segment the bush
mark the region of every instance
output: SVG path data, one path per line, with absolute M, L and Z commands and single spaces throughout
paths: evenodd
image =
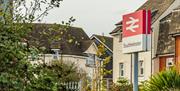
M 128 80 L 125 78 L 119 78 L 117 82 L 118 83 L 115 83 L 113 84 L 112 91 L 132 91 L 132 84 L 130 84 Z
M 180 91 L 180 76 L 178 72 L 174 69 L 172 69 L 164 71 L 152 76 L 149 81 L 144 82 L 143 87 L 143 91 Z

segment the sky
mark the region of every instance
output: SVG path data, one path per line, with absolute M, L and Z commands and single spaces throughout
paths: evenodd
M 50 11 L 48 16 L 44 18 L 44 21 L 42 22 L 51 23 L 60 23 L 63 21 L 68 21 L 71 16 L 73 16 L 76 20 L 73 24 L 74 27 L 78 27 L 83 28 L 83 29 L 90 37 L 92 34 L 96 34 L 110 36 L 109 33 L 115 28 L 115 24 L 118 22 L 122 20 L 122 15 L 127 14 L 134 11 L 139 8 L 142 4 L 143 4 L 148 0 L 63 0 L 59 8 L 56 8 Z

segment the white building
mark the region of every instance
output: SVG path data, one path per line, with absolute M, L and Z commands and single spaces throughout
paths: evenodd
M 40 49 L 45 49 L 40 51 L 42 51 L 41 56 L 39 60 L 40 61 L 32 61 L 35 60 L 33 56 L 31 57 L 32 63 L 41 63 L 45 62 L 47 64 L 51 64 L 52 61 L 60 61 L 68 63 L 68 62 L 75 63 L 78 67 L 81 72 L 83 72 L 84 71 L 91 79 L 95 75 L 95 71 L 94 71 L 96 64 L 95 66 L 95 61 L 99 61 L 99 60 L 96 56 L 99 44 L 103 44 L 107 50 L 106 49 L 107 56 L 112 56 L 112 52 L 113 44 L 112 45 L 113 39 L 110 37 L 95 35 L 93 35 L 90 39 L 88 36 L 84 31 L 82 28 L 72 27 L 70 27 L 65 30 L 60 29 L 58 30 L 53 30 L 53 25 L 51 24 L 43 24 L 35 23 L 33 26 L 33 30 L 29 35 L 27 38 L 27 42 L 28 46 L 35 46 Z M 110 70 L 112 70 L 112 59 L 109 64 L 107 64 L 106 68 Z M 110 74 L 104 77 L 105 78 L 112 79 L 112 74 Z
M 152 48 L 146 52 L 143 52 L 139 53 L 139 73 L 138 71 L 139 77 L 139 82 L 142 81 L 146 80 L 153 74 L 157 72 L 159 72 L 159 57 L 155 54 L 157 54 L 157 46 L 159 34 L 159 30 L 160 20 L 167 16 L 168 15 L 172 12 L 174 8 L 178 7 L 179 4 L 180 6 L 180 0 L 149 0 L 141 6 L 138 10 L 142 10 L 143 9 L 152 11 L 152 25 L 151 27 L 153 32 L 152 33 Z M 110 33 L 113 37 L 113 77 L 113 81 L 116 82 L 119 77 L 124 77 L 128 79 L 129 79 L 130 82 L 133 82 L 133 66 L 132 55 L 130 54 L 123 54 L 122 51 L 122 22 L 120 22 L 116 24 L 117 27 Z
M 52 61 L 60 61 L 66 63 L 75 63 L 79 70 L 83 72 L 88 73 L 88 75 L 92 76 L 91 69 L 92 71 L 92 68 L 87 66 L 87 60 L 89 59 L 89 55 L 86 53 L 84 53 L 89 47 L 90 46 L 92 42 L 88 36 L 84 31 L 82 28 L 72 27 L 70 27 L 65 30 L 60 29 L 58 30 L 53 30 L 53 24 L 43 24 L 35 23 L 33 26 L 33 30 L 29 35 L 27 38 L 28 46 L 33 47 L 31 46 L 35 46 L 37 48 L 42 49 L 40 55 L 41 53 L 39 60 L 42 60 L 40 61 L 34 61 L 32 60 L 36 60 L 31 57 L 32 63 L 35 63 L 40 62 L 40 63 L 44 62 L 47 64 L 51 64 Z

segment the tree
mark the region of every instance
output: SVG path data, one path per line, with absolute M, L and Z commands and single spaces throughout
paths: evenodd
M 96 60 L 95 61 L 95 75 L 92 79 L 92 91 L 100 91 L 98 90 L 103 91 L 107 90 L 106 89 L 106 81 L 104 81 L 103 77 L 107 75 L 112 73 L 112 70 L 110 70 L 106 69 L 106 65 L 110 62 L 112 57 L 107 55 L 106 53 L 106 49 L 107 50 L 103 44 L 99 44 L 98 47 L 96 55 L 98 59 Z M 104 41 L 105 43 L 105 40 Z
M 65 91 L 66 89 L 66 85 L 62 84 L 65 82 L 73 82 L 71 81 L 76 82 L 77 80 L 77 82 L 81 79 L 81 75 L 83 75 L 83 73 L 79 73 L 78 70 L 77 66 L 73 63 L 63 63 L 59 61 L 55 61 L 54 63 L 53 61 L 51 65 L 46 65 L 42 66 L 42 65 L 37 67 L 38 69 L 42 69 L 40 70 L 38 70 L 35 75 L 36 75 L 36 79 L 32 79 L 31 82 L 31 84 L 29 84 L 28 89 L 29 90 L 34 91 L 38 90 L 39 91 L 39 90 L 46 91 Z
M 143 91 L 179 91 L 180 89 L 180 74 L 174 69 L 171 69 L 164 71 L 156 74 L 151 77 L 150 80 L 149 80 L 145 82 L 144 81 L 143 87 Z
M 61 81 L 64 77 L 68 77 L 64 79 L 71 78 L 72 75 L 68 73 L 72 71 L 72 74 L 77 74 L 74 67 L 72 66 L 64 65 L 64 64 L 60 66 L 56 64 L 56 66 L 52 65 L 53 66 L 39 65 L 33 65 L 28 61 L 28 57 L 35 53 L 36 56 L 40 51 L 36 46 L 28 46 L 27 41 L 25 38 L 28 34 L 28 33 L 32 31 L 33 23 L 33 22 L 38 21 L 40 22 L 48 13 L 51 9 L 58 7 L 59 7 L 60 3 L 63 0 L 48 0 L 50 1 L 44 0 L 13 0 L 13 2 L 8 2 L 4 8 L 0 11 L 0 18 L 1 16 L 0 23 L 0 65 L 1 63 L 0 72 L 0 90 L 3 91 L 24 91 L 28 90 L 32 91 L 37 91 L 41 90 L 48 91 L 57 91 L 58 89 L 57 84 L 58 86 L 57 81 Z M 59 75 L 54 72 L 59 70 L 60 69 L 66 71 L 62 74 L 67 74 L 64 76 L 58 77 L 61 75 Z M 75 19 L 70 18 L 72 19 L 67 23 L 62 23 L 68 26 L 71 24 L 69 23 Z M 71 68 L 66 70 L 62 69 L 63 65 L 66 68 Z

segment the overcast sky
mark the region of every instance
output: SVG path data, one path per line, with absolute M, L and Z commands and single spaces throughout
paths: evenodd
M 125 14 L 132 12 L 141 6 L 146 0 L 63 0 L 62 4 L 61 4 L 60 8 L 52 10 L 50 13 L 44 20 L 47 23 L 61 23 L 61 21 L 68 21 L 68 18 L 72 16 L 77 20 L 73 23 L 73 26 L 83 28 L 86 33 L 90 36 L 93 34 L 98 34 L 102 35 L 104 32 L 104 34 L 109 36 L 109 32 L 111 32 L 115 27 L 115 25 L 114 24 L 118 22 L 122 19 L 122 15 Z

